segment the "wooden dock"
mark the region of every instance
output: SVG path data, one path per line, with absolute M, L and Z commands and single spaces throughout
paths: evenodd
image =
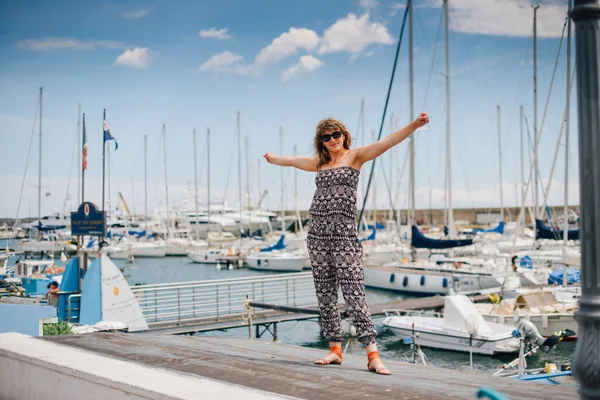
M 216 380 L 225 383 L 263 390 L 285 398 L 316 399 L 443 399 L 476 399 L 476 393 L 482 387 L 492 388 L 511 399 L 521 399 L 560 400 L 578 398 L 576 389 L 567 385 L 549 385 L 457 371 L 396 361 L 385 361 L 394 375 L 380 376 L 366 370 L 366 355 L 345 354 L 343 365 L 318 366 L 311 363 L 324 355 L 323 350 L 277 343 L 258 339 L 245 339 L 190 336 L 140 335 L 117 333 L 94 333 L 96 334 L 55 336 L 40 339 L 82 350 L 169 371 L 175 374 L 183 373 Z

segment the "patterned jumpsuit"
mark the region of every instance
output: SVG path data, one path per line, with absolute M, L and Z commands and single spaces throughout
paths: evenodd
M 356 214 L 357 188 L 359 180 L 359 170 L 345 166 L 318 171 L 316 178 L 316 189 L 309 212 L 312 220 L 307 236 L 307 245 L 311 262 L 316 293 L 319 304 L 324 336 L 331 342 L 341 342 L 344 334 L 338 307 L 338 287 L 340 286 L 354 325 L 357 330 L 358 339 L 365 347 L 375 342 L 377 332 L 373 325 L 365 297 L 364 276 L 362 265 L 363 248 L 356 229 Z

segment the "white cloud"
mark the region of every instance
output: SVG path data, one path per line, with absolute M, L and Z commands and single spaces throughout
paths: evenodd
M 283 33 L 272 41 L 271 44 L 262 49 L 256 57 L 254 62 L 256 66 L 260 66 L 269 64 L 276 63 L 289 56 L 297 53 L 301 49 L 308 51 L 315 49 L 319 45 L 320 39 L 316 32 L 312 30 L 303 28 L 292 28 L 288 32 Z
M 120 14 L 123 18 L 128 19 L 139 19 L 143 18 L 147 15 L 148 15 L 151 10 L 150 8 L 144 8 L 144 9 L 125 11 L 121 11 Z
M 132 67 L 139 68 L 145 68 L 148 66 L 149 58 L 149 49 L 137 47 L 133 49 L 127 49 L 115 60 L 114 64 L 119 65 Z
M 235 54 L 229 51 L 224 51 L 224 52 L 211 56 L 206 62 L 199 67 L 199 71 L 207 71 L 211 70 L 219 72 L 222 71 L 230 70 L 232 66 L 243 58 L 243 57 Z
M 32 51 L 48 51 L 46 52 L 64 50 L 83 51 L 94 50 L 98 48 L 111 49 L 121 49 L 125 47 L 124 43 L 118 41 L 98 40 L 91 40 L 83 41 L 67 37 L 47 37 L 42 39 L 33 39 L 18 41 L 17 44 L 19 48 Z
M 387 29 L 383 24 L 376 22 L 370 22 L 368 12 L 358 17 L 354 13 L 349 13 L 348 16 L 337 21 L 325 31 L 321 46 L 318 50 L 319 54 L 324 54 L 344 51 L 356 54 L 361 53 L 369 44 L 392 44 L 393 40 Z
M 213 28 L 212 28 L 208 30 L 201 30 L 199 34 L 200 37 L 206 38 L 223 39 L 227 39 L 232 38 L 230 37 L 232 36 L 227 33 L 228 29 L 226 28 L 219 29 Z
M 282 81 L 285 81 L 294 76 L 303 70 L 309 71 L 313 71 L 323 66 L 323 62 L 317 58 L 311 55 L 306 55 L 301 57 L 298 63 L 289 68 L 283 72 L 282 77 Z
M 450 2 L 450 24 L 453 31 L 468 33 L 500 36 L 525 37 L 532 35 L 533 23 L 533 12 L 531 0 L 505 0 L 501 1 L 489 0 L 455 0 Z M 538 37 L 560 37 L 567 12 L 566 1 L 549 0 L 544 2 L 538 10 Z
M 125 19 L 140 19 L 146 16 L 152 11 L 151 7 L 142 8 L 138 9 L 132 9 L 126 10 L 120 7 L 113 4 L 106 4 L 106 8 L 110 11 Z
M 374 9 L 378 7 L 379 5 L 380 4 L 378 0 L 359 0 L 359 6 L 368 10 Z

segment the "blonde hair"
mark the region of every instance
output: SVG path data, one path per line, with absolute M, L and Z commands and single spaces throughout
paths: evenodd
M 340 131 L 344 137 L 343 146 L 346 150 L 349 150 L 352 142 L 352 138 L 348 130 L 344 124 L 338 120 L 333 118 L 327 118 L 320 121 L 316 129 L 314 141 L 314 148 L 317 161 L 317 168 L 318 170 L 324 165 L 331 161 L 331 157 L 326 147 L 323 143 L 321 137 L 325 131 L 329 130 Z

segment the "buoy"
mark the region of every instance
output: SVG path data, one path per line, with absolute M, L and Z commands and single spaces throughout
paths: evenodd
M 221 266 L 220 263 L 217 263 L 216 268 L 217 270 L 221 270 Z
M 228 268 L 229 270 L 233 270 L 234 268 L 232 264 L 229 264 Z

